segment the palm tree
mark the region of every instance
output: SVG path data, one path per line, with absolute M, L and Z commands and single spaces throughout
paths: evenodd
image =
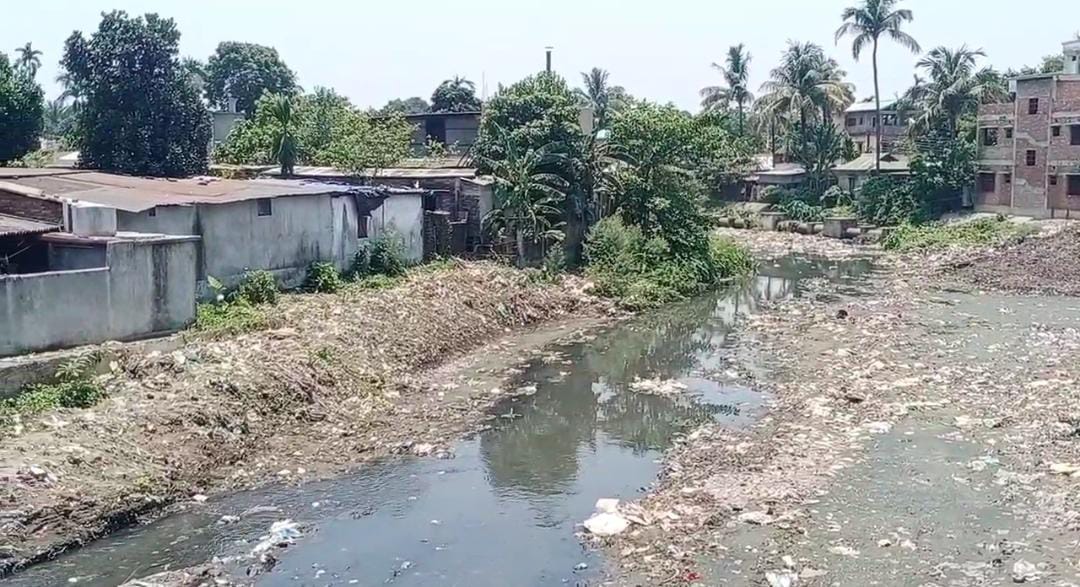
M 822 121 L 828 121 L 833 111 L 841 111 L 853 102 L 853 85 L 843 80 L 846 74 L 833 59 L 827 57 L 820 46 L 810 43 L 800 43 L 792 41 L 782 57 L 781 64 L 770 72 L 770 79 L 760 86 L 764 95 L 760 98 L 763 114 L 788 117 L 788 124 L 796 120 L 805 127 L 820 115 Z
M 939 47 L 932 50 L 917 63 L 916 67 L 924 72 L 925 78 L 916 77 L 915 84 L 905 94 L 900 102 L 900 109 L 913 111 L 911 133 L 922 134 L 942 125 L 951 137 L 956 135 L 961 117 L 975 112 L 980 104 L 1007 101 L 1009 96 L 1008 88 L 999 74 L 990 68 L 978 69 L 977 58 L 986 56 L 982 50 L 969 48 L 965 45 L 957 49 Z
M 882 132 L 882 126 L 878 69 L 878 58 L 879 40 L 883 34 L 917 55 L 921 50 L 916 40 L 902 30 L 903 24 L 913 20 L 912 11 L 905 9 L 894 9 L 899 0 L 863 0 L 862 6 L 846 8 L 842 14 L 843 23 L 836 33 L 836 42 L 848 35 L 853 36 L 852 47 L 853 57 L 858 60 L 864 48 L 872 45 L 872 60 L 874 84 L 876 131 L 876 170 L 880 171 Z
M 612 113 L 620 107 L 625 91 L 621 86 L 609 86 L 609 72 L 603 69 L 594 67 L 590 72 L 582 72 L 583 88 L 575 91 L 583 104 L 593 109 L 595 122 L 594 129 L 598 130 L 605 129 Z
M 298 155 L 298 146 L 294 128 L 297 124 L 291 96 L 279 94 L 273 96 L 269 105 L 269 112 L 275 123 L 272 142 L 272 157 L 278 161 L 281 167 L 281 173 L 284 177 L 293 175 Z
M 481 107 L 481 101 L 475 96 L 475 82 L 455 75 L 452 79 L 445 80 L 438 86 L 433 94 L 431 102 L 431 108 L 433 112 L 457 112 L 478 111 Z
M 491 170 L 495 183 L 497 199 L 495 207 L 483 218 L 483 225 L 494 234 L 512 234 L 515 239 L 519 265 L 524 265 L 527 253 L 526 242 L 545 244 L 550 240 L 559 236 L 557 221 L 563 215 L 560 205 L 566 197 L 566 191 L 569 186 L 565 179 L 549 170 L 558 163 L 559 156 L 555 155 L 556 145 L 549 144 L 537 149 L 530 148 L 523 151 L 511 138 L 508 132 L 496 126 L 494 131 L 502 147 L 502 157 L 498 159 L 483 157 L 481 162 Z
M 711 67 L 720 72 L 727 86 L 710 86 L 702 89 L 700 93 L 702 97 L 702 108 L 706 111 L 711 111 L 724 107 L 731 102 L 735 102 L 739 115 L 739 132 L 743 135 L 745 122 L 745 108 L 747 104 L 752 102 L 754 98 L 749 89 L 749 67 L 751 60 L 751 55 L 746 50 L 744 45 L 740 44 L 730 47 L 723 66 L 713 62 Z
M 40 57 L 43 53 L 41 51 L 33 49 L 31 42 L 27 42 L 24 46 L 15 49 L 20 55 L 17 61 L 17 67 L 28 73 L 31 78 L 35 77 L 38 70 L 41 66 L 41 61 Z

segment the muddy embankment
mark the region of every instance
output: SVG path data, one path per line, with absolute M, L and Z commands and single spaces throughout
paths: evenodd
M 109 396 L 90 409 L 58 410 L 24 421 L 20 430 L 4 429 L 0 456 L 0 576 L 107 533 L 178 501 L 203 500 L 206 494 L 254 486 L 269 481 L 294 482 L 336 472 L 389 453 L 421 450 L 434 453 L 485 419 L 485 409 L 501 396 L 482 385 L 460 385 L 442 378 L 453 376 L 453 368 L 438 366 L 499 356 L 501 364 L 513 364 L 512 356 L 568 334 L 571 326 L 595 324 L 613 313 L 609 305 L 583 293 L 582 282 L 571 277 L 556 285 L 536 283 L 520 272 L 488 263 L 461 263 L 449 268 L 417 270 L 401 286 L 383 290 L 348 290 L 338 295 L 286 295 L 273 310 L 276 328 L 214 341 L 193 335 L 182 349 L 167 354 L 120 353 L 109 374 L 100 377 Z M 552 327 L 517 344 L 498 344 L 500 337 L 541 325 Z
M 1046 223 L 1043 236 L 1007 246 L 944 250 L 912 255 L 882 255 L 876 264 L 881 272 L 853 293 L 822 282 L 747 322 L 735 354 L 741 362 L 768 361 L 775 369 L 753 385 L 771 396 L 768 415 L 745 432 L 709 424 L 688 435 L 686 442 L 668 455 L 660 481 L 640 504 L 648 522 L 606 541 L 629 584 L 852 585 L 872 580 L 888 585 L 974 585 L 1037 582 L 1071 584 L 1080 573 L 1074 554 L 1080 507 L 1075 488 L 1080 462 L 1077 404 L 1080 399 L 1080 317 L 1076 299 L 1033 294 L 1074 292 L 1077 230 Z M 808 248 L 833 256 L 848 255 L 848 249 L 766 233 L 748 233 L 742 238 L 760 253 Z

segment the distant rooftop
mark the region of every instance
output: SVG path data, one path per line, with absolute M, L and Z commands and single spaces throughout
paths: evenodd
M 875 153 L 864 153 L 854 160 L 844 163 L 833 168 L 834 173 L 848 173 L 869 172 L 876 169 Z M 885 173 L 904 173 L 909 171 L 910 160 L 906 155 L 886 153 L 881 155 L 881 171 Z
M 46 233 L 60 230 L 60 226 L 35 220 L 2 214 L 0 214 L 0 237 L 29 235 Z
M 847 113 L 862 113 L 873 112 L 876 110 L 874 101 L 860 102 L 853 104 L 844 111 Z M 886 111 L 895 110 L 895 108 L 897 101 L 893 99 L 885 100 L 881 100 L 881 110 Z
M 235 202 L 254 199 L 353 192 L 357 187 L 339 184 L 302 180 L 236 180 L 211 177 L 196 177 L 184 179 L 171 179 L 129 176 L 89 171 L 54 169 L 22 169 L 0 168 L 0 190 L 37 198 L 89 202 L 132 212 L 138 212 L 161 206 Z

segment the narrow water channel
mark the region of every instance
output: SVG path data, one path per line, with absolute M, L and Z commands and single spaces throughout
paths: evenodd
M 555 347 L 529 365 L 513 384 L 535 387 L 537 393 L 498 405 L 495 428 L 457 445 L 453 460 L 392 458 L 337 479 L 228 495 L 143 527 L 129 529 L 5 580 L 12 586 L 78 585 L 112 587 L 133 578 L 248 552 L 274 521 L 289 518 L 302 524 L 306 535 L 284 553 L 273 571 L 259 578 L 258 585 L 460 585 L 477 586 L 589 584 L 604 567 L 599 554 L 583 549 L 574 531 L 592 512 L 597 498 L 637 499 L 657 474 L 662 453 L 683 430 L 710 418 L 734 427 L 749 425 L 761 413 L 766 398 L 752 389 L 726 383 L 724 349 L 732 343 L 739 318 L 757 311 L 762 301 L 798 295 L 803 279 L 824 278 L 857 286 L 860 276 L 872 269 L 869 260 L 836 262 L 790 257 L 762 266 L 760 274 L 744 285 L 660 310 L 598 333 L 591 340 Z M 630 390 L 635 378 L 677 380 L 688 388 L 674 397 L 641 394 Z M 221 516 L 238 516 L 238 522 L 221 524 Z

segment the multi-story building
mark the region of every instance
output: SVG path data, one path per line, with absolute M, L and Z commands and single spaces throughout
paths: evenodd
M 874 101 L 856 103 L 849 107 L 845 112 L 842 126 L 847 134 L 853 139 L 860 153 L 874 153 L 876 149 L 878 121 Z M 907 131 L 907 121 L 897 110 L 895 101 L 890 101 L 883 100 L 881 104 L 882 132 L 882 153 L 888 153 L 897 147 Z
M 1041 217 L 1080 218 L 1080 39 L 1064 43 L 1065 72 L 1022 76 L 1012 80 L 1015 84 L 1014 100 L 1009 103 L 980 106 L 978 117 L 979 171 L 973 202 L 976 210 L 1017 214 Z

